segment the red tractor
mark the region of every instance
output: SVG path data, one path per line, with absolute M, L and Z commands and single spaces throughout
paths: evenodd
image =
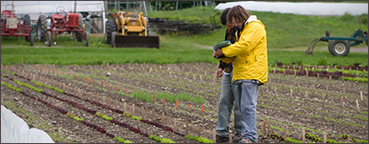
M 83 22 L 82 18 L 83 18 L 81 14 L 80 15 L 75 13 L 68 13 L 64 11 L 64 7 L 58 5 L 57 10 L 58 14 L 55 14 L 50 17 L 47 17 L 43 15 L 40 15 L 38 21 L 36 34 L 37 32 L 37 37 L 40 41 L 45 42 L 46 45 L 51 46 L 53 35 L 55 35 L 55 37 L 54 46 L 56 43 L 57 35 L 66 32 L 70 34 L 72 31 L 75 35 L 75 38 L 81 43 L 84 39 L 85 41 L 84 45 L 88 47 L 88 32 L 84 30 Z M 50 19 L 50 24 L 48 24 L 48 20 L 46 19 Z M 59 12 L 63 12 L 60 15 Z
M 24 15 L 23 20 L 17 19 L 19 18 L 15 15 L 14 15 L 12 10 L 5 9 L 7 10 L 2 11 L 1 16 L 1 36 L 25 36 L 25 40 L 30 42 L 30 46 L 33 46 L 33 38 L 31 22 L 30 17 L 28 14 Z

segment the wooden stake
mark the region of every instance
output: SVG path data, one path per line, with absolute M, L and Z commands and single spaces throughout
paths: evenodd
M 308 71 L 306 69 L 306 78 L 308 78 Z
M 304 144 L 305 142 L 305 128 L 303 126 L 302 131 L 302 140 Z
M 141 106 L 141 113 L 142 117 L 146 117 L 145 111 L 143 106 L 142 108 Z
M 155 94 L 153 94 L 153 103 L 155 103 Z
M 163 111 L 162 114 L 162 125 L 165 125 L 165 115 Z
M 360 112 L 359 104 L 357 98 L 356 100 L 356 104 L 358 112 Z
M 165 107 L 165 98 L 163 98 L 163 107 Z
M 290 92 L 290 97 L 292 101 L 293 99 L 293 89 L 291 89 Z
M 176 118 L 174 118 L 173 129 L 173 131 L 177 131 L 177 129 Z
M 324 132 L 323 143 L 326 143 L 327 141 L 327 134 L 328 133 Z
M 363 101 L 363 97 L 362 92 L 361 90 L 360 93 L 361 101 Z
M 214 127 L 213 132 L 213 143 L 216 143 L 216 131 Z
M 341 105 L 343 108 L 343 100 L 344 96 L 342 94 L 341 99 Z
M 188 125 L 188 121 L 186 121 L 185 136 L 186 135 L 188 135 L 188 128 L 189 130 Z
M 127 109 L 127 104 L 128 103 L 124 102 L 124 106 L 122 107 L 125 109 L 123 109 L 125 113 L 127 111 L 126 107 Z
M 229 143 L 232 143 L 232 134 L 229 134 Z
M 176 100 L 176 109 L 178 112 L 178 100 Z
M 204 115 L 204 105 L 202 105 L 202 115 Z
M 274 86 L 275 92 L 275 97 L 277 97 L 277 90 L 276 86 Z

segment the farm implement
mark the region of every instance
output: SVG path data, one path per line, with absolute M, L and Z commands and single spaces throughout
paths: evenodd
M 89 36 L 88 38 L 88 33 L 84 28 L 83 24 L 82 15 L 81 14 L 73 13 L 68 13 L 64 11 L 64 7 L 59 5 L 56 9 L 57 12 L 61 12 L 64 14 L 55 14 L 51 16 L 47 17 L 43 15 L 40 15 L 38 21 L 36 34 L 37 32 L 37 37 L 40 41 L 44 42 L 46 41 L 45 45 L 51 46 L 53 35 L 55 35 L 54 46 L 56 43 L 58 33 L 59 34 L 66 32 L 70 34 L 72 32 L 74 33 L 77 40 L 77 41 L 81 42 L 85 40 L 84 46 L 88 46 Z M 47 23 L 49 19 L 50 23 Z
M 111 13 L 107 14 L 113 19 L 108 20 L 106 23 L 105 43 L 110 44 L 112 48 L 121 47 L 138 47 L 151 48 L 155 48 L 160 49 L 160 41 L 159 36 L 149 36 L 148 21 L 147 16 L 143 16 L 143 12 L 126 12 L 120 11 L 115 13 Z M 140 7 L 143 5 L 146 13 L 146 9 L 145 2 L 141 2 Z
M 22 20 L 17 17 L 14 13 L 13 8 L 15 6 L 11 5 L 7 5 L 6 8 L 6 10 L 2 11 L 1 16 L 1 36 L 24 36 L 26 41 L 28 41 L 30 42 L 30 46 L 33 46 L 33 38 L 31 22 L 30 16 L 27 14 L 23 16 Z M 13 7 L 12 8 L 12 10 L 9 10 L 9 6 Z
M 327 42 L 329 42 L 328 47 L 329 52 L 334 56 L 347 56 L 350 50 L 350 47 L 358 45 L 361 43 L 363 43 L 365 40 L 367 47 L 368 45 L 368 33 L 363 31 L 359 29 L 357 29 L 356 32 L 349 37 L 330 37 L 330 33 L 327 31 L 326 30 L 326 35 L 321 37 L 320 39 L 316 39 L 311 42 L 308 47 L 308 50 L 304 52 L 308 55 L 313 55 L 313 53 L 314 45 L 318 42 L 322 41 Z

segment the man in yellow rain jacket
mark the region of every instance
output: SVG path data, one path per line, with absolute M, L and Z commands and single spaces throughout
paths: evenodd
M 238 86 L 239 90 L 239 106 L 241 114 L 242 130 L 242 139 L 239 143 L 250 143 L 258 141 L 258 136 L 256 128 L 256 110 L 258 91 L 258 86 L 267 82 L 268 72 L 267 45 L 266 33 L 264 25 L 255 16 L 250 14 L 250 12 L 246 10 L 241 6 L 235 6 L 229 11 L 227 17 L 228 21 L 234 24 L 237 31 L 236 33 L 237 39 L 235 43 L 214 52 L 215 58 L 224 57 L 220 59 L 227 63 L 234 62 L 233 75 L 232 82 Z

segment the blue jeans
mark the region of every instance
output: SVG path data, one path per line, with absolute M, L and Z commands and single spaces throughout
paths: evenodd
M 258 92 L 258 85 L 256 81 L 246 80 L 242 80 L 240 81 L 236 81 L 234 85 L 238 85 L 239 93 L 239 97 L 240 103 L 239 103 L 241 115 L 242 130 L 241 135 L 242 133 L 242 138 L 245 138 L 253 142 L 257 142 L 258 140 L 258 136 L 256 126 L 256 111 Z
M 234 105 L 234 121 L 235 125 L 234 126 L 235 130 L 237 133 L 241 133 L 242 129 L 241 117 L 240 114 L 239 107 L 238 86 L 231 83 L 232 81 L 232 72 L 231 75 L 223 75 L 221 90 L 221 97 L 220 95 L 218 110 L 219 110 L 217 124 L 216 122 L 216 127 L 217 135 L 225 137 L 228 137 L 230 133 L 229 130 L 229 123 L 232 110 L 232 109 Z

